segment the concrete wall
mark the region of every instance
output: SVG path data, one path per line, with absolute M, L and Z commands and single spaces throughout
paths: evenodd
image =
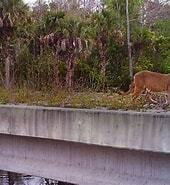
M 68 142 L 48 139 L 34 138 L 19 136 L 6 135 L 0 134 L 0 169 L 44 177 L 73 183 L 81 185 L 170 185 L 170 158 L 169 154 L 165 154 L 149 152 L 145 152 L 121 149 L 116 149 L 111 147 L 107 147 Z
M 159 152 L 170 153 L 170 113 L 167 112 L 163 113 L 150 113 L 126 111 L 106 111 L 79 109 L 70 109 L 29 106 L 20 106 L 0 105 L 0 133 L 22 136 L 26 136 L 51 139 L 74 142 L 104 146 L 108 146 L 118 148 L 132 149 L 139 150 Z
M 29 106 L 20 106 L 0 105 L 0 169 L 10 171 L 51 178 L 57 180 L 69 182 L 81 185 L 170 185 L 170 113 L 142 113 L 129 111 L 125 112 L 121 111 L 106 111 L 78 109 L 69 109 Z

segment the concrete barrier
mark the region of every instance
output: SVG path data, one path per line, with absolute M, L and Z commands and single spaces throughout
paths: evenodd
M 0 134 L 9 134 L 13 135 L 34 137 L 74 142 L 81 143 L 119 148 L 140 150 L 157 152 L 170 153 L 170 112 L 155 113 L 147 112 L 119 111 L 93 110 L 81 109 L 59 108 L 48 107 L 30 106 L 0 105 Z

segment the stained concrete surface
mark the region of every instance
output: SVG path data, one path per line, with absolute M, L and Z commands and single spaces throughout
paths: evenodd
M 77 109 L 59 108 L 49 107 L 27 106 L 1 105 L 0 108 L 0 133 L 24 136 L 44 138 L 67 141 L 113 147 L 157 152 L 170 153 L 170 112 L 163 112 L 159 113 L 147 112 L 123 111 L 90 110 L 86 109 Z

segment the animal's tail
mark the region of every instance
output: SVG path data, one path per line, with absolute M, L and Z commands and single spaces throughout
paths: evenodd
M 120 95 L 127 95 L 131 93 L 133 93 L 135 85 L 133 81 L 129 86 L 129 90 L 126 92 L 119 92 Z

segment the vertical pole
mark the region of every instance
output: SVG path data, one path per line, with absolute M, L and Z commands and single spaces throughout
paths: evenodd
M 10 58 L 8 55 L 5 60 L 5 88 L 8 89 L 10 88 Z
M 128 0 L 126 0 L 126 11 L 127 25 L 127 41 L 128 51 L 129 65 L 129 69 L 130 77 L 131 81 L 133 77 L 133 65 L 132 60 L 131 49 L 130 34 L 130 30 L 129 15 L 129 4 Z

